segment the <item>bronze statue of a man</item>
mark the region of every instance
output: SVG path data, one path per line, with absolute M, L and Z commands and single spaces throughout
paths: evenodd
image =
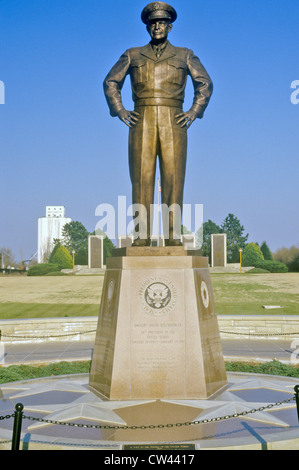
M 202 118 L 211 96 L 213 88 L 212 81 L 199 59 L 190 49 L 172 46 L 168 40 L 168 35 L 172 29 L 172 23 L 178 18 L 174 8 L 163 2 L 153 2 L 145 7 L 141 16 L 151 37 L 151 42 L 147 46 L 128 49 L 110 71 L 104 81 L 104 91 L 112 116 L 118 116 L 129 128 L 129 164 L 133 195 L 132 202 L 146 208 L 142 216 L 146 235 L 135 239 L 134 246 L 150 246 L 151 226 L 150 208 L 154 201 L 156 162 L 158 156 L 161 176 L 162 206 L 169 208 L 176 206 L 182 210 L 187 150 L 187 130 L 196 118 Z M 166 245 L 180 245 L 180 234 L 174 228 L 182 223 L 176 225 L 172 211 L 168 211 L 168 220 L 163 219 L 169 229 L 165 241 Z M 134 111 L 127 111 L 122 104 L 121 91 L 127 74 L 131 77 L 132 96 L 134 103 Z M 182 111 L 188 74 L 191 77 L 194 89 L 194 97 L 191 109 L 186 112 Z

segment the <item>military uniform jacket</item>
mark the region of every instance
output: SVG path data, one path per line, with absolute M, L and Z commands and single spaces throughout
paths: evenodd
M 121 96 L 121 90 L 127 75 L 131 77 L 132 95 L 135 106 L 164 106 L 181 107 L 184 101 L 186 84 L 188 75 L 192 78 L 194 89 L 194 98 L 192 108 L 198 118 L 202 117 L 211 97 L 213 86 L 211 79 L 197 56 L 190 49 L 172 46 L 169 41 L 163 53 L 158 60 L 151 45 L 128 49 L 110 71 L 104 81 L 104 91 L 112 116 L 116 116 L 123 107 Z

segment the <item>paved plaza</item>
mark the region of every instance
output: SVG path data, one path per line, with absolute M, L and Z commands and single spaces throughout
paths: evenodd
M 2 343 L 2 357 L 1 362 L 7 364 L 31 363 L 38 362 L 80 360 L 90 360 L 92 355 L 94 345 L 94 341 L 55 341 L 51 342 L 31 343 L 16 344 Z M 294 358 L 293 338 L 281 340 L 277 340 L 247 339 L 222 339 L 223 352 L 226 360 L 240 360 L 267 361 L 275 359 L 285 363 L 290 363 L 292 357 Z
M 207 400 L 146 400 L 130 402 L 117 402 L 102 400 L 89 391 L 87 374 L 37 379 L 0 385 L 0 415 L 12 414 L 17 403 L 24 404 L 24 415 L 30 417 L 23 420 L 21 449 L 44 450 L 93 449 L 114 451 L 125 449 L 125 445 L 157 445 L 162 443 L 173 445 L 192 443 L 198 449 L 299 449 L 299 430 L 294 391 L 294 386 L 298 384 L 298 379 L 252 374 L 228 372 L 228 386 Z M 2 343 L 2 365 L 31 364 L 78 360 L 91 360 L 95 341 L 56 341 L 22 344 Z M 275 359 L 288 364 L 294 356 L 293 340 L 222 339 L 225 361 L 270 361 Z M 0 433 L 0 450 L 10 449 L 13 419 L 1 420 Z M 185 423 L 178 427 L 175 423 Z M 129 429 L 122 430 L 123 425 Z
M 291 378 L 241 373 L 228 373 L 228 384 L 207 400 L 178 400 L 174 399 L 160 400 L 112 401 L 101 399 L 89 391 L 88 382 L 89 374 L 45 378 L 0 385 L 0 414 L 6 416 L 12 414 L 17 403 L 23 403 L 24 409 L 21 442 L 21 449 L 56 450 L 76 449 L 125 450 L 126 445 L 177 445 L 192 443 L 198 449 L 248 449 L 252 450 L 291 449 L 299 449 L 299 429 L 294 391 L 297 379 Z M 0 450 L 10 449 L 12 430 L 12 419 L 3 419 L 0 426 Z

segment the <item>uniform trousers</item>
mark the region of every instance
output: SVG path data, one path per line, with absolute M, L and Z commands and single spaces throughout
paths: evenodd
M 151 238 L 151 206 L 154 202 L 155 179 L 157 158 L 159 162 L 161 181 L 162 207 L 169 208 L 174 204 L 178 205 L 181 213 L 183 202 L 183 194 L 186 168 L 187 146 L 187 129 L 176 124 L 175 116 L 182 112 L 182 108 L 166 106 L 136 106 L 135 111 L 139 113 L 138 122 L 129 132 L 129 166 L 132 185 L 132 203 L 144 206 L 147 218 L 142 221 L 146 229 L 146 237 Z M 179 237 L 181 220 L 174 220 L 173 211 L 167 212 L 162 213 L 163 223 L 163 233 L 165 237 L 170 239 Z M 179 227 L 179 233 L 177 233 L 177 227 Z

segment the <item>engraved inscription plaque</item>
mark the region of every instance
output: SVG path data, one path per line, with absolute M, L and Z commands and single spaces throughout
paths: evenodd
M 90 388 L 96 393 L 112 400 L 157 399 L 193 399 L 207 398 L 226 384 L 226 374 L 207 259 L 196 256 L 157 256 L 159 249 L 153 247 L 152 256 L 135 256 L 137 255 L 115 257 L 108 260 L 90 378 Z

